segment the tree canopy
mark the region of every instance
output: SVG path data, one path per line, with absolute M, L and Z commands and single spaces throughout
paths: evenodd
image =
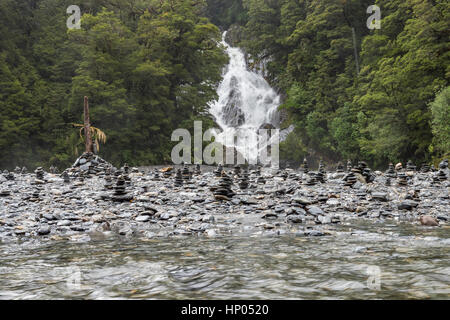
M 66 11 L 71 2 L 55 0 L 22 1 L 4 0 L 0 5 L 0 25 L 2 36 L 0 40 L 0 126 L 0 165 L 8 167 L 19 165 L 68 165 L 83 149 L 78 130 L 72 128 L 72 123 L 82 123 L 83 97 L 89 96 L 92 123 L 106 133 L 108 141 L 101 149 L 101 155 L 117 165 L 126 162 L 132 165 L 141 165 L 166 162 L 170 160 L 171 143 L 170 138 L 172 131 L 180 127 L 188 128 L 192 119 L 200 119 L 204 116 L 207 103 L 216 97 L 216 91 L 227 57 L 219 46 L 220 30 L 205 17 L 206 2 L 197 0 L 136 1 L 132 0 L 79 1 L 82 13 L 81 29 L 68 30 L 66 24 L 68 16 Z
M 170 135 L 177 128 L 192 128 L 194 119 L 212 122 L 206 111 L 208 102 L 216 98 L 216 90 L 227 58 L 220 45 L 220 31 L 239 24 L 242 36 L 239 44 L 258 66 L 265 65 L 267 79 L 283 96 L 282 110 L 287 114 L 284 126 L 293 124 L 296 130 L 281 147 L 282 158 L 299 162 L 307 155 L 331 161 L 364 159 L 377 168 L 390 162 L 412 160 L 416 162 L 429 161 L 449 154 L 449 133 L 450 3 L 444 0 L 101 0 L 78 0 L 82 14 L 81 29 L 68 30 L 66 23 L 68 16 L 66 10 L 73 2 L 66 0 L 2 0 L 0 4 L 0 154 L 0 167 L 67 165 L 83 150 L 78 130 L 72 126 L 82 122 L 83 96 L 89 96 L 92 124 L 106 133 L 108 140 L 101 150 L 102 156 L 116 164 L 144 165 L 169 162 L 172 145 Z M 381 29 L 369 30 L 366 24 L 369 15 L 365 10 L 374 3 L 382 9 Z

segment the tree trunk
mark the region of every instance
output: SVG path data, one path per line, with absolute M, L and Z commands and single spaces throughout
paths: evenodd
M 89 107 L 88 98 L 86 95 L 84 98 L 84 124 L 85 142 L 85 146 L 86 148 L 84 152 L 89 153 L 93 152 L 93 147 L 91 134 L 90 125 Z
M 357 76 L 359 76 L 360 70 L 359 68 L 358 53 L 357 45 L 356 36 L 355 28 L 353 26 L 352 29 L 352 33 L 354 49 L 355 60 Z

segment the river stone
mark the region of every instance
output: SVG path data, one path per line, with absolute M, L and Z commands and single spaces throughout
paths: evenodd
M 157 211 L 147 210 L 149 211 L 145 210 L 147 211 L 144 211 L 139 215 L 144 216 L 153 216 L 155 215 Z
M 326 203 L 328 205 L 331 207 L 334 207 L 339 205 L 340 204 L 340 200 L 336 198 L 331 198 L 327 200 Z
M 305 218 L 299 215 L 289 215 L 286 220 L 289 222 L 294 223 L 302 223 L 304 219 Z
M 83 232 L 87 229 L 86 228 L 80 225 L 73 225 L 69 228 L 72 230 L 78 232 Z
M 39 228 L 37 232 L 39 236 L 40 235 L 48 235 L 50 232 L 50 228 L 47 226 L 43 226 Z
M 306 211 L 303 209 L 299 207 L 292 207 L 286 210 L 286 214 L 287 216 L 292 215 L 306 215 Z
M 231 203 L 235 205 L 240 205 L 241 203 L 241 199 L 237 198 L 235 198 L 231 200 Z
M 331 218 L 328 216 L 324 216 L 320 215 L 319 217 L 318 215 L 318 221 L 322 224 L 330 224 L 331 222 Z
M 213 229 L 208 229 L 210 230 L 206 230 L 205 232 L 208 237 L 216 237 L 217 235 L 216 231 Z
M 297 198 L 293 198 L 293 201 L 300 204 L 305 206 L 313 204 L 314 203 L 310 200 L 309 199 L 296 197 Z
M 57 189 L 52 189 L 51 192 L 53 195 L 60 196 L 62 195 L 62 191 Z
M 3 190 L 1 191 L 0 192 L 0 197 L 5 197 L 10 196 L 11 192 L 8 190 Z
M 325 233 L 322 232 L 317 230 L 307 230 L 309 231 L 305 231 L 305 235 L 307 236 L 316 237 L 325 236 Z
M 159 217 L 160 220 L 169 220 L 171 217 L 169 213 L 162 213 Z
M 376 193 L 372 193 L 372 199 L 384 202 L 388 202 L 387 193 L 377 192 Z
M 119 235 L 125 236 L 130 235 L 134 232 L 133 231 L 129 225 L 125 225 L 121 227 L 118 231 Z
M 439 221 L 434 218 L 430 216 L 421 216 L 420 219 L 421 224 L 425 226 L 439 226 Z
M 269 210 L 267 210 L 262 213 L 265 214 L 261 217 L 264 219 L 276 219 L 278 218 L 277 214 L 276 214 L 273 212 Z
M 43 214 L 43 217 L 47 220 L 52 221 L 50 220 L 55 220 L 55 217 L 51 214 L 45 213 L 47 214 Z
M 68 220 L 62 220 L 58 222 L 57 225 L 59 227 L 69 226 L 72 225 L 72 222 Z
M 307 212 L 312 215 L 315 216 L 323 215 L 324 213 L 322 209 L 316 206 L 310 206 L 308 207 L 307 208 Z
M 14 232 L 16 235 L 23 235 L 27 233 L 27 230 L 25 229 L 15 229 Z
M 398 204 L 398 209 L 401 210 L 412 210 L 414 208 L 418 207 L 418 202 L 411 200 L 406 200 Z
M 215 220 L 214 216 L 210 215 L 208 215 L 204 217 L 203 216 L 202 221 L 205 222 L 214 223 L 215 221 Z
M 272 224 L 265 223 L 267 224 L 263 224 L 263 228 L 267 230 L 271 230 L 275 228 L 276 227 Z
M 150 220 L 150 217 L 147 215 L 141 215 L 143 216 L 138 216 L 135 220 L 139 222 L 146 222 Z

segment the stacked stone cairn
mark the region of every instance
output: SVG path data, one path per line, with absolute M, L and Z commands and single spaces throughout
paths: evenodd
M 105 179 L 105 183 L 104 188 L 107 190 L 113 189 L 113 185 L 112 178 L 110 174 L 110 172 L 107 172 L 104 179 Z
M 319 171 L 315 174 L 315 179 L 316 181 L 321 183 L 325 183 L 325 176 L 323 172 Z
M 238 184 L 241 190 L 243 190 L 248 189 L 249 185 L 249 173 L 247 169 L 244 169 L 244 170 L 240 176 Z
M 432 178 L 432 184 L 437 185 L 439 185 L 441 181 L 439 175 L 439 173 L 433 173 Z
M 410 159 L 409 161 L 408 159 L 406 167 L 406 171 L 416 171 L 417 168 Z
M 14 173 L 17 174 L 21 174 L 21 168 L 20 167 L 16 167 L 14 170 Z
M 237 164 L 234 168 L 234 175 L 238 177 L 240 177 L 241 171 L 241 167 L 238 165 Z
M 14 181 L 15 179 L 15 177 L 13 173 L 11 172 L 9 172 L 5 171 L 7 172 L 5 176 L 5 178 L 9 181 Z
M 325 166 L 322 159 L 321 161 L 320 159 L 318 171 L 324 173 L 325 173 Z
M 77 159 L 68 172 L 70 176 L 74 177 L 78 176 L 82 174 L 87 174 L 86 177 L 90 177 L 90 175 L 103 176 L 107 169 L 112 169 L 113 167 L 112 165 L 97 155 L 93 153 L 84 153 Z
M 168 179 L 169 178 L 172 176 L 172 170 L 167 170 L 163 171 L 163 174 L 164 178 Z
M 133 167 L 131 170 L 132 173 L 139 173 L 139 169 L 137 167 Z
M 439 165 L 439 169 L 441 170 L 445 170 L 448 169 L 449 165 L 449 161 L 448 159 L 444 159 Z
M 233 182 L 230 176 L 229 176 L 224 172 L 223 172 L 217 188 L 215 188 L 214 193 L 213 193 L 216 200 L 222 200 L 229 201 L 235 194 L 231 189 Z
M 344 167 L 342 163 L 340 161 L 337 166 L 337 168 L 336 172 L 339 173 L 343 173 L 344 171 Z
M 131 178 L 129 177 L 130 169 L 128 165 L 129 164 L 125 164 L 123 168 L 123 177 L 125 181 L 127 186 L 130 186 L 131 184 Z
M 371 170 L 368 166 L 366 162 L 362 161 L 359 164 L 360 170 L 362 171 L 361 175 L 362 174 L 365 179 L 365 180 L 367 183 L 371 183 L 375 180 L 376 176 L 373 174 Z
M 407 186 L 408 183 L 407 178 L 405 174 L 406 173 L 400 172 L 397 174 L 398 180 L 398 185 L 401 186 Z
M 49 169 L 49 172 L 52 174 L 58 174 L 59 172 L 58 168 L 57 167 L 52 165 Z
M 201 175 L 201 169 L 200 164 L 196 164 L 194 172 L 194 174 L 198 176 L 199 175 Z
M 219 164 L 217 168 L 214 172 L 214 173 L 216 177 L 220 177 L 222 176 L 223 168 L 222 164 Z
M 80 172 L 78 176 L 78 180 L 79 182 L 83 182 L 85 181 L 85 177 L 89 177 L 89 176 L 88 172 Z
M 346 167 L 347 171 L 347 172 L 351 172 L 352 167 L 353 168 L 351 160 L 348 160 L 347 163 L 347 169 Z
M 325 183 L 325 168 L 324 164 L 322 160 L 320 160 L 318 171 L 315 176 L 315 178 L 318 182 L 323 183 Z
M 184 181 L 187 182 L 191 180 L 192 175 L 187 165 L 185 164 L 183 165 L 182 176 Z
M 153 179 L 153 181 L 161 181 L 160 175 L 158 170 L 154 170 Z
M 387 171 L 386 172 L 386 177 L 392 178 L 396 178 L 397 175 L 395 171 L 394 166 L 392 163 L 389 163 L 389 166 Z
M 441 181 L 445 181 L 447 180 L 447 176 L 444 170 L 442 168 L 437 174 L 437 176 L 440 182 Z
M 317 184 L 317 181 L 316 176 L 312 171 L 309 175 L 308 179 L 306 180 L 305 184 L 309 186 L 313 186 Z
M 361 165 L 360 161 L 357 166 L 352 168 L 351 171 L 352 172 L 355 174 L 363 175 L 362 174 L 362 170 L 363 170 L 361 166 Z
M 117 169 L 114 173 L 115 180 L 117 180 L 119 177 L 120 176 L 124 173 L 123 172 L 120 168 L 118 171 Z
M 40 191 L 42 191 L 38 188 L 36 188 L 32 194 L 30 199 L 29 200 L 33 202 L 36 202 L 41 200 L 40 195 Z
M 21 171 L 22 174 L 27 174 L 28 173 L 28 169 L 24 166 Z
M 354 173 L 353 169 L 351 169 L 349 173 L 344 177 L 344 182 L 345 180 L 344 186 L 352 187 L 357 181 L 357 179 Z
M 70 177 L 67 171 L 64 171 L 61 176 L 61 178 L 63 178 L 64 183 L 70 183 Z
M 45 173 L 42 167 L 38 167 L 35 171 L 37 181 L 38 180 L 44 181 L 44 175 Z
M 429 164 L 425 163 L 423 163 L 420 171 L 423 173 L 427 173 L 430 172 L 431 168 Z
M 301 170 L 302 172 L 307 174 L 309 172 L 309 168 L 307 159 L 305 158 L 304 157 L 303 163 L 301 167 Z
M 178 169 L 175 176 L 174 181 L 174 186 L 177 187 L 181 187 L 183 184 L 183 175 L 181 169 Z
M 114 188 L 114 193 L 112 197 L 111 198 L 112 201 L 117 202 L 128 202 L 132 200 L 133 198 L 132 196 L 128 195 L 128 193 L 126 190 L 126 181 L 123 175 L 120 175 L 117 179 L 116 184 Z

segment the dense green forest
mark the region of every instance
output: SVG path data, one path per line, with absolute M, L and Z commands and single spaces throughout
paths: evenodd
M 365 159 L 376 167 L 386 166 L 389 161 L 429 161 L 449 153 L 450 129 L 448 97 L 449 93 L 448 84 L 450 73 L 450 3 L 444 0 L 281 0 L 277 1 L 242 0 L 248 12 L 248 20 L 244 26 L 246 38 L 243 44 L 251 55 L 267 61 L 270 80 L 286 97 L 282 108 L 289 112 L 288 123 L 295 124 L 296 130 L 283 147 L 282 156 L 299 161 L 306 154 L 329 160 L 348 159 Z M 365 11 L 372 4 L 380 6 L 382 15 L 381 30 L 370 30 L 365 23 L 370 15 Z M 356 46 L 359 66 L 357 71 L 354 51 Z M 352 28 L 355 32 L 356 44 L 353 43 Z
M 265 62 L 269 81 L 284 97 L 281 109 L 288 113 L 284 126 L 294 124 L 296 129 L 282 146 L 281 154 L 284 159 L 298 161 L 307 155 L 329 161 L 365 159 L 374 167 L 383 167 L 389 162 L 411 160 L 420 163 L 448 155 L 450 151 L 449 90 L 450 62 L 450 3 L 445 0 L 128 0 L 78 0 L 82 12 L 81 29 L 68 30 L 66 9 L 74 1 L 58 0 L 1 0 L 0 11 L 0 167 L 51 165 L 68 166 L 83 149 L 79 131 L 72 124 L 82 122 L 83 96 L 90 97 L 92 124 L 107 133 L 108 141 L 100 150 L 101 156 L 115 164 L 143 165 L 169 162 L 172 145 L 169 138 L 173 130 L 180 127 L 191 128 L 193 118 L 211 121 L 206 114 L 207 102 L 216 98 L 216 89 L 227 58 L 218 44 L 221 32 L 233 25 L 242 31 L 239 44 L 253 60 Z M 368 18 L 367 7 L 374 4 L 380 6 L 382 15 L 381 30 L 369 30 L 366 24 Z
M 65 11 L 74 1 L 58 0 L 42 0 L 30 1 L 2 0 L 0 4 L 0 25 L 2 37 L 0 41 L 0 125 L 0 167 L 46 165 L 68 166 L 84 149 L 78 128 L 73 128 L 73 123 L 82 123 L 83 97 L 89 96 L 92 124 L 106 133 L 108 142 L 100 147 L 101 156 L 117 165 L 127 162 L 131 165 L 169 162 L 172 148 L 171 135 L 174 129 L 193 127 L 193 119 L 204 118 L 207 102 L 216 98 L 216 91 L 227 57 L 217 44 L 221 37 L 220 30 L 206 18 L 206 2 L 196 0 L 170 1 L 136 1 L 130 0 L 78 1 L 82 14 L 81 29 L 68 30 L 66 23 L 69 16 Z

